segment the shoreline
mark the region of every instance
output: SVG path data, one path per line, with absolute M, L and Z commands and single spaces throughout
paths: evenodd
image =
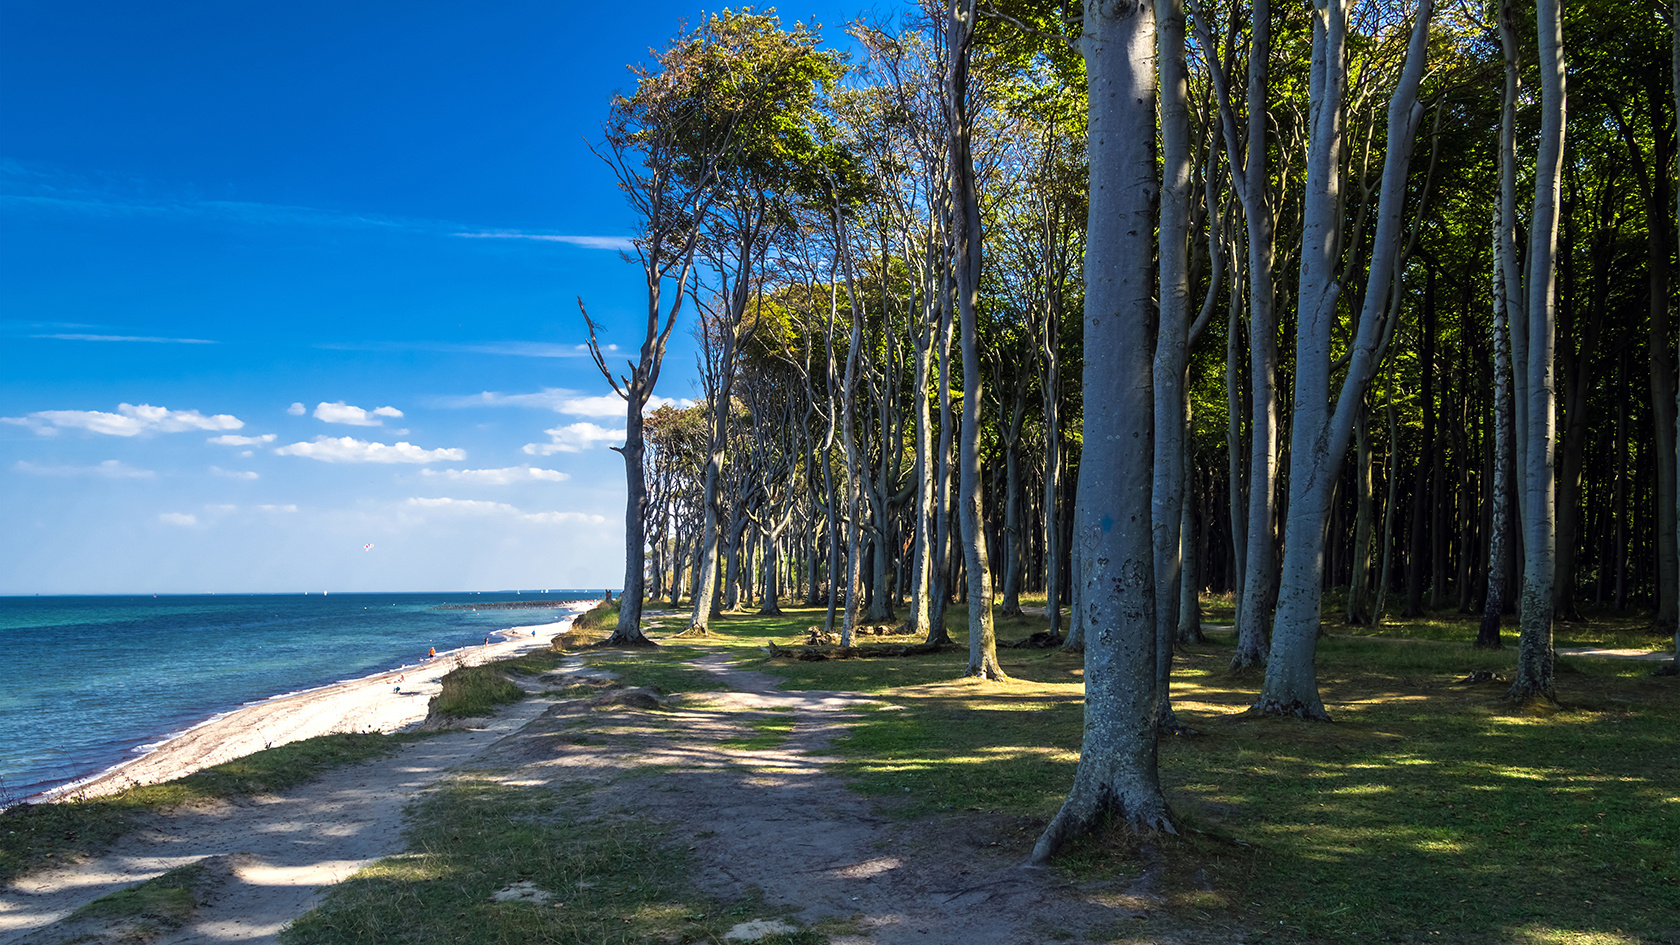
M 441 690 L 440 678 L 454 669 L 509 657 L 550 645 L 553 638 L 567 632 L 575 618 L 596 605 L 597 601 L 577 601 L 552 622 L 499 629 L 488 634 L 501 640 L 443 651 L 423 662 L 265 698 L 213 716 L 134 747 L 136 754 L 94 774 L 23 797 L 21 803 L 41 803 L 106 796 L 134 786 L 162 783 L 268 748 L 326 734 L 345 732 L 397 732 L 425 720 L 430 699 Z

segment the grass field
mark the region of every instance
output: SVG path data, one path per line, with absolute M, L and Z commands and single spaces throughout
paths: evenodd
M 1375 639 L 1367 629 L 1322 639 L 1317 668 L 1333 725 L 1246 716 L 1261 676 L 1228 672 L 1229 635 L 1181 652 L 1174 678 L 1175 706 L 1200 735 L 1163 741 L 1160 771 L 1180 834 L 1157 844 L 1170 862 L 1179 916 L 1235 926 L 1278 941 L 1680 942 L 1680 754 L 1673 738 L 1680 721 L 1680 683 L 1650 676 L 1653 664 L 1581 658 L 1560 661 L 1558 707 L 1519 711 L 1502 700 L 1507 682 L 1460 684 L 1475 669 L 1507 679 L 1515 656 L 1511 629 L 1504 651 L 1474 651 L 1475 619 L 1454 616 L 1388 623 Z M 990 684 L 960 679 L 965 654 L 810 662 L 765 657 L 762 644 L 796 645 L 823 612 L 792 610 L 784 617 L 722 616 L 705 642 L 783 678 L 785 688 L 867 691 L 892 709 L 867 713 L 841 744 L 844 773 L 860 792 L 892 798 L 905 817 L 952 809 L 1008 813 L 1042 825 L 1064 798 L 1077 763 L 1082 715 L 1080 658 L 1055 651 L 1003 650 L 1009 682 Z M 1133 841 L 1113 834 L 1080 844 L 1061 859 L 1061 868 L 1080 876 L 1136 867 Z M 1635 617 L 1559 627 L 1559 644 L 1662 647 Z M 664 675 L 687 661 L 697 642 L 684 637 L 682 650 L 615 656 Z M 1032 618 L 999 622 L 999 639 L 1022 639 L 1040 626 Z

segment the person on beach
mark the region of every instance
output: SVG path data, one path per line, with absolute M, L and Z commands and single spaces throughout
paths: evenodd
M 428 656 L 428 659 L 432 659 L 436 657 L 436 652 L 435 646 L 430 648 Z

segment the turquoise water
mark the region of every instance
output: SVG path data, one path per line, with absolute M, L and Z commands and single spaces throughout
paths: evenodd
M 557 590 L 550 592 L 455 594 L 230 595 L 139 597 L 0 597 L 0 807 L 37 792 L 95 774 L 130 757 L 138 749 L 239 705 L 422 661 L 431 647 L 441 651 L 479 643 L 496 629 L 556 622 L 562 612 L 542 609 L 438 610 L 440 604 L 599 598 L 600 591 Z

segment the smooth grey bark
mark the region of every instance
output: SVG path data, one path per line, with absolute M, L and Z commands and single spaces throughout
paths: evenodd
M 1060 245 L 1056 237 L 1059 214 L 1052 215 L 1047 201 L 1045 205 L 1046 247 L 1046 308 L 1042 326 L 1041 353 L 1044 360 L 1044 372 L 1041 385 L 1044 417 L 1044 470 L 1043 517 L 1045 533 L 1045 562 L 1046 616 L 1050 633 L 1057 637 L 1062 633 L 1061 598 L 1061 576 L 1065 554 L 1061 538 L 1061 472 L 1059 403 L 1061 382 L 1060 378 L 1059 343 L 1061 312 L 1061 272 L 1052 268 L 1048 260 L 1055 254 L 1052 248 Z
M 1493 224 L 1494 262 L 1492 285 L 1493 315 L 1491 334 L 1493 393 L 1493 460 L 1490 480 L 1485 489 L 1485 501 L 1490 505 L 1489 548 L 1483 613 L 1475 645 L 1480 648 L 1501 648 L 1500 630 L 1507 593 L 1505 578 L 1508 565 L 1509 506 L 1506 486 L 1513 471 L 1509 427 L 1511 419 L 1510 392 L 1509 338 L 1505 282 L 1500 271 L 1503 231 L 1496 213 Z M 1515 63 L 1507 63 L 1506 112 L 1514 115 L 1515 97 Z
M 972 121 L 969 114 L 968 77 L 975 19 L 975 0 L 952 3 L 947 23 L 949 138 L 952 190 L 953 279 L 960 322 L 960 344 L 964 375 L 959 464 L 960 515 L 967 574 L 970 660 L 964 675 L 990 679 L 1006 678 L 997 660 L 992 608 L 993 590 L 985 532 L 979 449 L 983 384 L 976 313 L 982 246 L 980 211 L 971 150 Z
M 1277 326 L 1273 280 L 1275 258 L 1273 209 L 1270 205 L 1266 169 L 1266 100 L 1271 50 L 1269 0 L 1253 0 L 1248 57 L 1246 136 L 1239 136 L 1223 67 L 1210 68 L 1224 132 L 1232 186 L 1243 208 L 1246 225 L 1251 390 L 1247 508 L 1243 526 L 1247 535 L 1239 566 L 1242 582 L 1237 605 L 1237 649 L 1231 661 L 1232 669 L 1259 665 L 1266 660 L 1266 631 L 1277 593 L 1275 525 L 1278 446 L 1276 378 L 1277 364 Z M 1216 49 L 1203 7 L 1193 7 L 1198 41 L 1211 58 Z M 1244 142 L 1244 156 L 1238 157 L 1238 142 Z
M 1356 515 L 1350 574 L 1344 617 L 1346 623 L 1353 625 L 1370 624 L 1372 610 L 1369 585 L 1374 519 L 1374 501 L 1372 475 L 1372 452 L 1369 433 L 1369 401 L 1362 400 L 1355 421 L 1355 491 Z
M 1162 182 L 1159 200 L 1157 253 L 1159 316 L 1152 368 L 1154 429 L 1151 517 L 1155 588 L 1157 725 L 1164 731 L 1175 732 L 1182 728 L 1170 704 L 1171 659 L 1178 626 L 1180 603 L 1175 592 L 1181 580 L 1186 431 L 1185 378 L 1190 323 L 1189 242 L 1192 171 L 1185 54 L 1185 18 L 1181 0 L 1154 0 L 1160 127 Z
M 928 634 L 932 627 L 932 573 L 935 515 L 933 505 L 936 497 L 929 385 L 931 378 L 933 339 L 938 329 L 938 294 L 935 288 L 939 280 L 932 274 L 938 271 L 930 262 L 923 270 L 931 276 L 923 294 L 924 311 L 912 338 L 915 346 L 913 408 L 915 424 L 915 457 L 913 473 L 916 487 L 915 509 L 916 513 L 911 580 L 911 600 L 906 629 L 914 633 Z M 931 234 L 926 251 L 930 256 L 935 249 Z
M 1085 631 L 1085 725 L 1080 761 L 1068 799 L 1035 844 L 1032 861 L 1046 862 L 1065 842 L 1110 814 L 1135 831 L 1173 830 L 1157 773 L 1155 674 L 1155 595 L 1151 520 L 1152 396 L 1150 326 L 1153 315 L 1153 200 L 1157 186 L 1151 150 L 1155 135 L 1154 20 L 1149 0 L 1093 0 L 1086 5 L 1082 44 L 1089 82 L 1088 131 L 1090 175 L 1084 327 L 1086 417 L 1076 529 L 1082 591 L 1074 622 Z
M 1555 564 L 1555 481 L 1554 456 L 1556 433 L 1554 370 L 1556 288 L 1555 277 L 1562 161 L 1565 136 L 1566 90 L 1559 0 L 1537 0 L 1538 73 L 1541 87 L 1541 122 L 1536 146 L 1534 196 L 1530 217 L 1526 281 L 1526 330 L 1520 343 L 1513 332 L 1514 372 L 1523 379 L 1522 411 L 1517 424 L 1524 547 L 1524 568 L 1517 667 L 1509 695 L 1512 700 L 1555 699 L 1554 660 L 1552 634 Z
M 1022 509 L 1021 431 L 1026 411 L 1028 390 L 1031 375 L 1023 371 L 1016 378 L 1014 399 L 1009 421 L 1001 432 L 1002 445 L 1005 455 L 1004 552 L 1003 558 L 1004 572 L 1000 614 L 1007 617 L 1019 617 L 1022 613 L 1019 600 L 1024 569 L 1023 565 L 1026 533 Z
M 1314 100 L 1308 154 L 1297 331 L 1294 410 L 1291 432 L 1289 506 L 1277 609 L 1265 681 L 1256 709 L 1262 712 L 1328 720 L 1316 682 L 1315 655 L 1321 620 L 1324 549 L 1331 499 L 1348 443 L 1354 417 L 1365 388 L 1377 368 L 1391 294 L 1396 284 L 1405 196 L 1412 146 L 1423 111 L 1416 98 L 1425 67 L 1433 0 L 1421 0 L 1417 8 L 1401 78 L 1390 101 L 1383 178 L 1366 292 L 1345 377 L 1334 404 L 1329 400 L 1331 345 L 1339 287 L 1335 270 L 1339 247 L 1338 157 L 1341 149 L 1341 111 L 1346 78 L 1346 8 L 1343 0 L 1318 0 L 1314 34 Z
M 850 248 L 843 216 L 837 202 L 830 209 L 836 253 L 840 259 L 848 296 L 851 323 L 845 370 L 840 387 L 835 393 L 841 416 L 839 428 L 846 462 L 846 581 L 843 617 L 840 639 L 842 647 L 853 645 L 859 610 L 859 592 L 862 586 L 862 518 L 860 504 L 862 481 L 866 473 L 855 426 L 854 396 L 863 358 L 863 314 L 856 291 Z
M 945 620 L 945 613 L 951 594 L 952 581 L 951 553 L 953 538 L 951 525 L 953 454 L 956 437 L 953 419 L 951 381 L 952 368 L 951 351 L 954 327 L 953 308 L 947 269 L 941 275 L 939 315 L 938 354 L 940 416 L 937 457 L 934 563 L 930 622 L 926 643 L 951 643 Z

